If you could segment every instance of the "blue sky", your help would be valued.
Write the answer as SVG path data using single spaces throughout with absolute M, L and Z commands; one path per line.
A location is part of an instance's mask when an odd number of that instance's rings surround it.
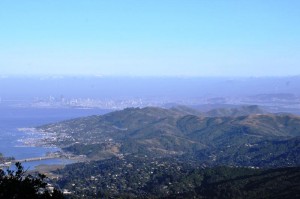
M 0 75 L 96 75 L 119 76 L 273 76 L 300 75 L 300 1 L 294 0 L 225 0 L 130 0 L 36 0 L 1 0 L 0 5 Z

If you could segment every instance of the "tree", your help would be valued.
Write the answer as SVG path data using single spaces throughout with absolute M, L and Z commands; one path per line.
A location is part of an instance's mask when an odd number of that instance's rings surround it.
M 46 176 L 42 174 L 38 174 L 35 178 L 31 175 L 27 175 L 21 163 L 17 162 L 15 165 L 17 170 L 15 171 L 9 169 L 8 168 L 6 172 L 0 169 L 0 199 L 42 199 L 40 198 L 47 199 L 64 199 L 63 194 L 55 188 L 51 194 L 46 188 L 47 184 L 44 180 L 46 180 Z

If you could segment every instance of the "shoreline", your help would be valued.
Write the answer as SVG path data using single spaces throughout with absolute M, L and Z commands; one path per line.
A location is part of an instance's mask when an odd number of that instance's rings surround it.
M 64 167 L 65 165 L 83 161 L 83 157 L 79 157 L 72 154 L 64 152 L 61 148 L 54 144 L 47 142 L 47 139 L 53 138 L 53 135 L 49 135 L 47 132 L 41 131 L 36 128 L 29 127 L 24 127 L 20 128 L 15 128 L 16 132 L 23 134 L 22 138 L 16 140 L 16 143 L 20 143 L 12 147 L 17 148 L 30 148 L 33 150 L 41 148 L 43 149 L 43 152 L 39 154 L 34 154 L 16 158 L 13 161 L 5 162 L 6 168 L 14 169 L 15 162 L 21 162 L 25 169 L 27 167 L 30 172 L 36 171 L 43 172 L 40 168 L 47 168 Z M 45 170 L 50 171 L 49 168 Z

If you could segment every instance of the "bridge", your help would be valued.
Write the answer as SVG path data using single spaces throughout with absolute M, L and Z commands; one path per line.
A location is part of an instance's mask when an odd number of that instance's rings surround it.
M 29 158 L 17 160 L 12 161 L 12 163 L 21 162 L 21 163 L 24 162 L 40 161 L 42 160 L 53 159 L 59 158 L 59 156 L 45 156 L 41 157 Z
M 10 168 L 9 167 L 17 162 L 21 162 L 19 163 L 26 162 L 39 161 L 43 160 L 52 159 L 60 158 L 60 156 L 45 156 L 41 157 L 29 158 L 24 159 L 14 160 L 7 162 L 1 163 L 0 165 L 0 169 L 6 168 Z

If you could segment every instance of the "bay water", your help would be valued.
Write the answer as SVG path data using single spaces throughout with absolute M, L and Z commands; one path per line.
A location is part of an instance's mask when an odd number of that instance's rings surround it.
M 45 147 L 26 146 L 22 141 L 27 138 L 34 136 L 24 132 L 18 131 L 19 128 L 33 128 L 42 125 L 61 121 L 70 119 L 92 115 L 101 115 L 105 113 L 109 112 L 109 110 L 97 109 L 90 109 L 68 108 L 34 108 L 14 107 L 0 106 L 0 153 L 7 157 L 13 157 L 18 160 L 20 159 L 40 157 L 45 156 L 47 152 L 52 152 L 61 150 L 60 148 L 52 147 L 53 148 Z M 25 169 L 32 170 L 37 166 L 43 164 L 49 165 L 58 164 L 66 164 L 70 163 L 70 160 L 60 159 L 48 159 L 46 160 L 27 162 L 22 163 Z

